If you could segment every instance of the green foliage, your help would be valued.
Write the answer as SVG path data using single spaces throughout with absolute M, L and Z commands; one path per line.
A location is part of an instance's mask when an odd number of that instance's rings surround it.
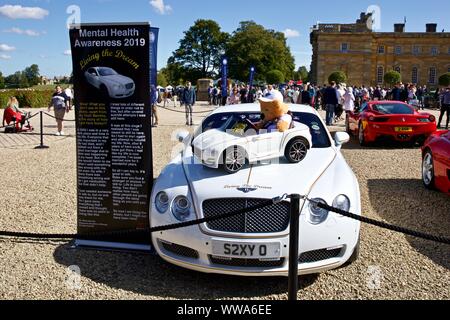
M 441 75 L 439 79 L 439 84 L 440 86 L 444 86 L 445 87 L 450 86 L 450 72 L 445 74 Z
M 399 72 L 392 70 L 390 71 L 389 71 L 384 75 L 384 79 L 385 83 L 392 86 L 400 82 L 401 82 L 401 75 Z
M 34 86 L 39 84 L 40 80 L 40 76 L 39 69 L 38 65 L 34 64 L 29 67 L 26 68 L 23 72 L 24 77 L 26 77 L 27 82 L 29 86 Z
M 54 90 L 5 90 L 0 92 L 0 107 L 5 108 L 9 99 L 9 97 L 14 96 L 18 99 L 20 108 L 43 108 L 48 106 L 51 100 Z
M 157 85 L 159 86 L 166 87 L 168 86 L 168 82 L 166 77 L 164 73 L 162 72 L 158 72 L 157 77 Z
M 213 76 L 217 74 L 220 67 L 220 58 L 224 53 L 229 34 L 222 32 L 218 23 L 212 20 L 203 20 L 201 19 L 196 21 L 194 25 L 188 30 L 184 32 L 184 38 L 179 41 L 180 45 L 171 58 L 168 63 L 176 64 L 178 69 L 183 72 L 185 77 L 189 78 L 193 81 L 199 78 L 205 78 Z
M 283 78 L 292 78 L 295 65 L 295 61 L 287 45 L 287 41 L 283 33 L 272 30 L 268 30 L 252 21 L 240 22 L 239 28 L 233 34 L 227 46 L 226 52 L 229 62 L 229 73 L 231 78 L 246 82 L 249 78 L 250 69 L 253 65 L 256 69 L 256 80 L 267 80 L 268 73 L 273 70 L 278 70 L 283 74 Z
M 333 81 L 337 83 L 335 84 L 346 83 L 347 81 L 347 75 L 342 71 L 335 71 L 337 72 L 333 72 L 329 77 L 328 81 L 331 82 Z
M 284 82 L 285 81 L 285 77 L 283 73 L 281 71 L 277 70 L 273 70 L 268 72 L 267 71 L 266 78 L 267 83 L 272 84 L 279 84 Z
M 307 66 L 301 66 L 294 74 L 293 80 L 297 81 L 301 80 L 305 83 L 309 82 L 309 72 L 306 67 Z
M 0 72 L 0 89 L 4 89 L 5 87 L 5 80 L 3 76 L 2 72 Z

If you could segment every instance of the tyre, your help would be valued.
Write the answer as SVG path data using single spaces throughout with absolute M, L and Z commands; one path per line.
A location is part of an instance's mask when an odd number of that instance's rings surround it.
M 230 174 L 233 174 L 238 172 L 245 166 L 246 162 L 246 153 L 244 149 L 240 147 L 236 146 L 228 148 L 224 153 L 223 158 L 223 166 L 225 171 Z
M 358 135 L 358 139 L 361 146 L 363 146 L 363 147 L 368 145 L 366 141 L 365 134 L 362 123 L 360 123 L 359 126 Z
M 288 144 L 285 151 L 285 156 L 290 163 L 298 163 L 302 161 L 306 156 L 308 152 L 308 143 L 306 139 L 302 138 L 296 138 L 292 140 L 288 143 Z
M 423 183 L 427 189 L 434 190 L 435 188 L 435 181 L 434 164 L 432 152 L 428 149 L 423 156 L 422 167 L 422 179 Z

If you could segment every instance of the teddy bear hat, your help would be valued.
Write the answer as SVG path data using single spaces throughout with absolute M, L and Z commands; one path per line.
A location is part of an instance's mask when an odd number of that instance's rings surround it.
M 268 95 L 264 97 L 259 99 L 259 101 L 264 102 L 269 102 L 278 101 L 283 102 L 283 96 L 280 91 L 276 90 L 272 90 Z

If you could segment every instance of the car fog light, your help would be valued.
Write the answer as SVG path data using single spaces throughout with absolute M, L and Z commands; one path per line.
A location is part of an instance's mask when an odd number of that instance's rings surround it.
M 344 195 L 339 195 L 334 199 L 332 207 L 348 212 L 350 209 L 350 201 L 348 197 Z
M 156 197 L 155 204 L 157 211 L 162 214 L 166 212 L 168 210 L 169 204 L 169 198 L 166 192 L 162 191 L 163 192 L 159 192 Z
M 172 212 L 176 219 L 180 221 L 186 221 L 189 217 L 190 216 L 191 204 L 188 198 L 184 196 L 177 196 L 173 202 L 172 207 Z
M 317 225 L 323 223 L 327 218 L 330 212 L 326 210 L 319 207 L 315 202 L 321 203 L 326 205 L 327 204 L 325 200 L 318 198 L 312 200 L 309 205 L 310 213 L 310 223 Z

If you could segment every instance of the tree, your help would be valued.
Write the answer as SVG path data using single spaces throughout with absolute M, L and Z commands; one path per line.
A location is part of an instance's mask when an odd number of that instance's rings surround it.
M 449 86 L 450 84 L 450 71 L 449 73 L 443 74 L 439 79 L 439 85 L 445 87 Z
M 0 89 L 4 89 L 5 87 L 5 80 L 3 76 L 2 72 L 0 72 Z
M 20 84 L 21 72 L 19 71 L 15 73 L 10 75 L 5 78 L 5 86 L 8 88 L 18 88 L 20 87 L 19 82 Z
M 176 63 L 191 74 L 199 78 L 205 78 L 215 76 L 220 68 L 220 59 L 225 51 L 225 47 L 229 36 L 227 33 L 222 32 L 218 23 L 212 20 L 197 20 L 193 26 L 189 30 L 184 32 L 184 38 L 179 42 L 180 46 L 173 54 L 172 63 Z M 193 77 L 191 80 L 195 80 Z
M 249 79 L 250 68 L 255 66 L 256 70 L 255 80 L 267 80 L 267 74 L 271 71 L 278 70 L 283 74 L 283 78 L 292 78 L 295 67 L 295 61 L 287 44 L 286 36 L 283 33 L 272 30 L 268 30 L 252 21 L 243 21 L 235 32 L 234 31 L 227 46 L 226 52 L 229 62 L 229 74 L 231 78 L 245 82 Z
M 271 70 L 273 71 L 269 71 L 266 75 L 266 81 L 270 84 L 279 84 L 284 82 L 285 81 L 285 77 L 283 73 L 281 71 L 277 70 Z
M 338 71 L 334 72 L 330 75 L 328 81 L 331 83 L 333 81 L 338 84 L 342 83 L 346 83 L 347 81 L 347 75 L 342 71 Z
M 309 82 L 309 73 L 306 67 L 307 66 L 301 66 L 294 74 L 294 80 L 296 81 L 301 80 L 305 83 Z
M 398 83 L 401 82 L 401 75 L 399 72 L 392 70 L 390 71 L 389 71 L 384 75 L 384 79 L 385 83 L 391 86 L 393 86 Z
M 34 64 L 29 67 L 28 67 L 23 71 L 29 85 L 32 86 L 38 85 L 40 81 L 40 76 L 39 69 L 38 65 Z
M 159 73 L 158 71 L 157 78 L 157 85 L 162 87 L 166 87 L 168 86 L 168 82 L 166 77 L 164 73 L 160 71 Z

